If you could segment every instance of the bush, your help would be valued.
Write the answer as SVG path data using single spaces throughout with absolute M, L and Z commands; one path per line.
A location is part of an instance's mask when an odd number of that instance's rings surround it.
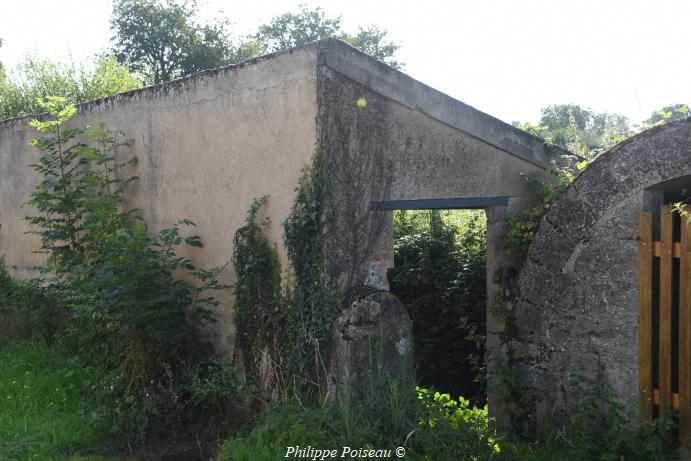
M 395 215 L 394 267 L 389 273 L 391 289 L 406 307 L 413 321 L 414 351 L 419 382 L 424 386 L 434 386 L 453 395 L 464 395 L 480 400 L 484 400 L 484 347 L 486 279 L 486 230 L 483 215 L 473 212 L 454 212 L 443 215 L 437 211 L 410 212 L 402 211 Z
M 275 460 L 286 456 L 288 447 L 313 447 L 317 449 L 337 449 L 341 455 L 343 447 L 393 451 L 398 447 L 404 447 L 407 460 L 486 460 L 498 454 L 500 449 L 490 425 L 486 408 L 471 407 L 468 400 L 453 401 L 448 394 L 435 393 L 415 387 L 411 377 L 393 378 L 380 369 L 370 373 L 364 400 L 354 404 L 315 406 L 303 406 L 297 399 L 268 406 L 259 418 L 255 427 L 246 437 L 231 439 L 219 449 L 218 460 L 251 461 Z
M 57 331 L 63 327 L 67 317 L 67 311 L 56 304 L 36 283 L 25 281 L 17 281 L 11 278 L 4 263 L 4 258 L 0 257 L 0 339 L 4 340 L 17 339 L 49 339 Z
M 209 310 L 218 304 L 214 298 L 206 295 L 207 290 L 226 288 L 216 280 L 220 269 L 204 270 L 176 253 L 181 246 L 202 247 L 198 236 L 184 236 L 181 229 L 195 224 L 186 220 L 153 234 L 133 211 L 123 207 L 127 187 L 135 178 L 122 178 L 121 173 L 137 159 L 121 160 L 115 156 L 116 148 L 128 145 L 103 127 L 65 128 L 65 124 L 76 111 L 61 98 L 49 98 L 43 105 L 50 115 L 48 120 L 31 122 L 43 136 L 31 142 L 42 154 L 32 168 L 44 177 L 29 201 L 39 213 L 28 218 L 36 227 L 47 262 L 36 285 L 69 310 L 70 320 L 61 335 L 65 344 L 74 352 L 74 369 L 87 369 L 90 387 L 97 389 L 102 408 L 112 417 L 112 431 L 127 441 L 142 442 L 147 434 L 185 431 L 218 432 L 220 427 L 209 427 L 214 422 L 227 420 L 221 414 L 242 403 L 242 387 L 230 369 L 210 357 L 210 352 L 197 336 L 197 326 L 211 320 Z M 209 421 L 197 422 L 199 412 L 211 416 Z

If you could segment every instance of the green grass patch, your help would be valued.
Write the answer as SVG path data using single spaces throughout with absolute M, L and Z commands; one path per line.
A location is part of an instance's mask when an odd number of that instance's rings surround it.
M 109 459 L 97 455 L 107 444 L 108 425 L 91 401 L 89 389 L 85 389 L 85 377 L 74 371 L 68 362 L 70 356 L 57 345 L 49 345 L 45 342 L 13 342 L 0 343 L 0 460 L 98 460 Z

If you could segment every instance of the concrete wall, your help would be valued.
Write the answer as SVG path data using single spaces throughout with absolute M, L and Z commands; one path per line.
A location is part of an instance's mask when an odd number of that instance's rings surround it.
M 171 225 L 182 217 L 193 220 L 206 248 L 186 253 L 206 268 L 221 265 L 231 259 L 233 233 L 243 224 L 252 199 L 267 194 L 271 196 L 265 211 L 273 220 L 268 235 L 276 243 L 282 242 L 282 222 L 288 214 L 302 166 L 309 162 L 315 143 L 323 149 L 333 186 L 334 225 L 328 230 L 328 255 L 334 267 L 342 269 L 342 285 L 349 286 L 369 278 L 385 286 L 385 270 L 393 265 L 391 212 L 373 211 L 372 204 L 402 200 L 503 198 L 505 202 L 492 208 L 491 215 L 495 217 L 520 211 L 528 194 L 520 174 L 541 173 L 556 153 L 538 139 L 435 90 L 367 56 L 342 42 L 329 39 L 227 68 L 204 72 L 188 78 L 81 105 L 76 124 L 105 122 L 107 126 L 123 130 L 134 142 L 132 152 L 140 158 L 131 206 L 139 208 L 153 231 Z M 0 122 L 0 255 L 4 254 L 13 276 L 29 277 L 42 258 L 30 253 L 40 245 L 35 237 L 24 234 L 30 228 L 22 218 L 31 211 L 22 207 L 37 180 L 27 167 L 38 153 L 26 144 L 35 134 L 24 119 Z M 220 294 L 219 322 L 207 331 L 209 338 L 221 351 L 230 351 L 233 341 L 232 290 Z M 501 231 L 501 219 L 489 219 L 488 300 L 496 288 L 491 282 L 494 268 L 509 261 L 496 240 Z M 286 263 L 285 249 L 279 244 L 282 262 Z M 367 102 L 364 108 L 355 103 L 362 97 Z M 233 283 L 230 269 L 223 281 Z
M 504 197 L 508 208 L 518 211 L 524 206 L 528 194 L 522 174 L 543 174 L 550 161 L 563 151 L 551 149 L 536 138 L 456 100 L 335 41 L 320 42 L 318 137 L 330 160 L 331 176 L 335 184 L 335 207 L 338 234 L 343 251 L 336 250 L 335 261 L 349 260 L 350 270 L 369 262 L 381 276 L 393 263 L 391 213 L 371 210 L 372 202 L 416 201 L 430 199 L 478 199 Z M 498 250 L 492 263 L 500 264 L 504 255 Z M 365 108 L 355 104 L 360 97 L 366 101 Z M 353 255 L 352 247 L 360 249 L 359 254 Z
M 82 105 L 73 123 L 80 126 L 104 121 L 107 127 L 123 130 L 134 143 L 132 149 L 123 149 L 122 155 L 135 154 L 140 159 L 135 172 L 140 178 L 132 189 L 133 200 L 128 204 L 139 209 L 153 231 L 169 226 L 182 218 L 188 218 L 198 225 L 189 231 L 201 235 L 205 249 L 185 252 L 204 267 L 220 266 L 231 259 L 233 232 L 244 223 L 247 210 L 253 199 L 269 193 L 270 198 L 265 211 L 271 217 L 270 238 L 277 243 L 282 241 L 282 222 L 287 217 L 301 169 L 310 160 L 316 139 L 316 47 L 310 46 L 219 70 L 204 72 L 193 77 L 123 94 Z M 41 245 L 35 236 L 24 234 L 31 229 L 22 217 L 33 212 L 22 205 L 28 198 L 38 178 L 27 167 L 39 155 L 27 142 L 37 134 L 28 124 L 28 118 L 0 122 L 0 255 L 5 255 L 11 274 L 23 278 L 31 276 L 42 261 L 41 256 L 31 253 Z M 219 322 L 208 331 L 209 339 L 226 352 L 233 342 L 232 305 L 232 290 L 218 294 L 222 302 Z M 226 271 L 223 281 L 233 283 L 231 271 Z M 280 245 L 282 260 L 286 260 L 284 248 Z
M 523 175 L 544 174 L 551 161 L 565 152 L 547 147 L 540 140 L 364 56 L 354 49 L 325 41 L 320 52 L 318 137 L 327 151 L 330 173 L 334 186 L 335 218 L 330 255 L 334 264 L 346 271 L 343 284 L 354 284 L 359 280 L 377 288 L 387 288 L 386 271 L 393 266 L 393 228 L 391 211 L 373 211 L 370 204 L 387 202 L 389 209 L 414 205 L 418 200 L 463 199 L 474 208 L 487 208 L 487 301 L 492 301 L 498 288 L 493 281 L 495 270 L 504 266 L 518 265 L 515 259 L 505 252 L 500 241 L 505 217 L 520 213 L 531 200 Z M 488 348 L 494 353 L 502 355 L 499 336 L 503 328 L 493 317 L 488 305 L 487 318 Z M 499 416 L 496 400 L 490 385 L 489 408 L 495 416 Z M 504 204 L 485 207 L 483 199 L 505 198 Z M 357 106 L 356 101 L 363 98 L 367 106 Z M 419 208 L 436 206 L 424 201 Z M 491 378 L 495 363 L 491 361 L 489 365 Z
M 638 397 L 639 369 L 639 212 L 659 210 L 665 192 L 680 192 L 682 187 L 691 187 L 691 121 L 687 119 L 648 130 L 616 146 L 601 156 L 579 176 L 543 219 L 520 276 L 520 299 L 515 308 L 518 333 L 511 345 L 512 358 L 523 377 L 523 393 L 537 403 L 532 413 L 539 413 L 548 399 L 554 399 L 562 407 L 569 403 L 569 378 L 575 376 L 593 376 L 599 361 L 603 366 L 605 380 L 624 401 L 635 403 Z

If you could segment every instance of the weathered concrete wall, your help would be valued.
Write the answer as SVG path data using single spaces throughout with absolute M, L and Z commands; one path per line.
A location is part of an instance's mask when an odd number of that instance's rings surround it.
M 354 285 L 370 272 L 377 288 L 385 288 L 385 270 L 393 264 L 391 212 L 372 211 L 372 203 L 427 199 L 505 199 L 495 214 L 519 211 L 527 194 L 521 175 L 542 171 L 555 156 L 540 140 L 447 96 L 367 56 L 342 42 L 329 39 L 219 70 L 209 71 L 178 81 L 115 96 L 81 106 L 76 125 L 104 121 L 108 127 L 122 129 L 134 142 L 132 153 L 140 158 L 131 206 L 139 208 L 153 231 L 171 225 L 182 217 L 194 221 L 206 247 L 186 253 L 206 268 L 220 265 L 231 259 L 233 232 L 242 225 L 252 199 L 269 193 L 270 200 L 264 212 L 273 219 L 268 236 L 276 243 L 282 242 L 282 222 L 288 214 L 302 166 L 309 162 L 315 142 L 324 150 L 333 188 L 334 225 L 329 231 L 329 255 L 334 265 L 343 269 L 343 285 Z M 40 246 L 36 237 L 24 234 L 29 228 L 23 217 L 31 211 L 22 207 L 37 180 L 27 167 L 38 154 L 26 144 L 35 134 L 24 119 L 0 122 L 0 255 L 6 255 L 8 265 L 14 276 L 28 277 L 43 260 L 31 252 Z M 232 290 L 220 294 L 219 322 L 208 331 L 209 339 L 222 350 L 229 350 L 233 343 Z M 496 241 L 492 240 L 488 271 L 507 259 Z M 497 220 L 490 235 L 499 235 L 501 222 Z M 282 261 L 286 265 L 285 249 L 279 244 Z M 364 98 L 367 106 L 358 107 L 357 99 Z M 234 282 L 229 269 L 224 282 Z
M 566 152 L 549 148 L 538 139 L 364 56 L 356 50 L 328 41 L 320 44 L 318 77 L 319 95 L 318 137 L 326 152 L 334 188 L 334 224 L 330 254 L 333 264 L 345 270 L 344 285 L 355 284 L 364 277 L 367 284 L 378 289 L 389 289 L 385 271 L 393 265 L 393 229 L 391 212 L 373 210 L 370 204 L 388 202 L 390 209 L 398 209 L 400 202 L 443 199 L 463 199 L 474 208 L 486 208 L 488 215 L 487 298 L 491 303 L 498 288 L 493 281 L 494 270 L 517 262 L 505 252 L 500 242 L 505 217 L 519 213 L 531 201 L 523 175 L 544 174 L 551 161 Z M 488 308 L 487 323 L 488 347 L 499 353 L 499 335 L 503 328 L 493 318 Z M 487 207 L 483 199 L 505 198 L 504 203 Z M 490 410 L 497 415 L 495 395 L 489 393 Z M 355 102 L 362 98 L 367 104 L 363 107 Z M 430 207 L 427 201 L 421 208 Z
M 327 149 L 330 171 L 335 187 L 335 209 L 338 234 L 347 256 L 337 251 L 336 261 L 348 260 L 352 270 L 369 260 L 384 271 L 393 264 L 391 214 L 370 209 L 372 202 L 412 201 L 430 199 L 475 199 L 505 197 L 509 208 L 521 208 L 528 194 L 522 174 L 542 173 L 560 151 L 551 150 L 538 139 L 468 106 L 374 60 L 367 58 L 355 49 L 327 41 L 321 43 L 319 75 L 319 101 L 318 134 L 321 146 Z M 365 108 L 355 104 L 361 97 L 367 102 Z M 358 248 L 358 254 L 353 255 L 352 248 Z
M 515 308 L 518 336 L 512 344 L 512 354 L 524 377 L 525 393 L 536 397 L 539 410 L 545 398 L 555 398 L 563 405 L 568 397 L 568 379 L 575 373 L 591 374 L 600 360 L 604 368 L 604 378 L 625 401 L 638 397 L 639 357 L 639 212 L 659 209 L 665 192 L 671 192 L 666 181 L 673 181 L 672 187 L 678 192 L 682 186 L 691 187 L 691 120 L 666 124 L 644 132 L 618 145 L 601 156 L 579 176 L 543 219 L 520 276 L 520 299 Z
M 189 78 L 115 96 L 80 106 L 75 125 L 96 124 L 102 120 L 110 128 L 123 130 L 134 142 L 131 150 L 123 149 L 123 155 L 135 154 L 140 159 L 135 173 L 140 177 L 131 191 L 133 200 L 128 204 L 139 209 L 153 231 L 163 228 L 185 217 L 198 225 L 189 231 L 201 235 L 205 249 L 185 252 L 204 267 L 220 266 L 231 259 L 233 232 L 244 223 L 246 212 L 253 199 L 269 193 L 270 197 L 265 213 L 271 217 L 270 238 L 277 243 L 282 241 L 281 223 L 288 215 L 301 169 L 310 159 L 315 145 L 316 89 L 316 47 L 310 46 L 222 69 L 204 72 Z M 41 244 L 36 237 L 25 233 L 30 228 L 23 218 L 32 211 L 21 206 L 28 198 L 38 178 L 30 172 L 28 165 L 37 158 L 37 151 L 27 143 L 36 133 L 24 119 L 0 122 L 0 255 L 5 255 L 12 275 L 28 278 L 42 261 L 41 256 L 31 253 Z M 218 323 L 209 331 L 210 339 L 223 350 L 228 350 L 232 344 L 233 327 L 231 314 L 232 290 L 218 294 L 222 302 Z M 223 281 L 233 283 L 231 272 L 227 271 Z M 285 251 L 279 245 L 284 263 Z

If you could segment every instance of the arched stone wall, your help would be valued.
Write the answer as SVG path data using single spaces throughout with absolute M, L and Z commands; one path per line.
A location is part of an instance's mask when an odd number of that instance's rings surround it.
M 581 173 L 543 219 L 519 278 L 520 296 L 514 307 L 516 332 L 507 344 L 511 359 L 523 377 L 523 391 L 535 397 L 538 413 L 541 405 L 553 397 L 561 404 L 568 395 L 568 379 L 574 373 L 592 373 L 600 362 L 603 366 L 604 379 L 626 402 L 638 397 L 639 336 L 639 212 L 658 210 L 665 197 L 685 185 L 691 187 L 691 119 L 664 124 L 643 132 L 621 143 L 602 155 Z

